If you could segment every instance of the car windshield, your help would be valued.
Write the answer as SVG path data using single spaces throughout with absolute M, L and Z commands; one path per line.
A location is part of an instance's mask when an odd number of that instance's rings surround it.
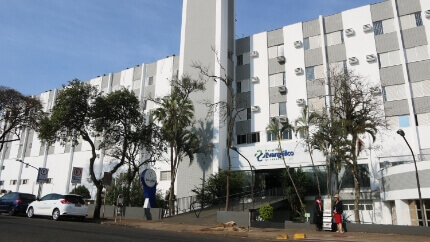
M 82 204 L 86 203 L 85 202 L 81 196 L 73 195 L 66 195 L 65 198 L 68 201 L 73 203 L 74 204 L 78 204 L 78 203 Z
M 36 200 L 36 196 L 31 194 L 20 194 L 20 198 L 24 200 Z

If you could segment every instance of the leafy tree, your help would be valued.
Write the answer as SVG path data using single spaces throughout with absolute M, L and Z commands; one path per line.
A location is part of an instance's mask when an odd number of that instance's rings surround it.
M 170 147 L 171 184 L 169 190 L 169 215 L 174 214 L 174 197 L 175 193 L 174 186 L 180 162 L 186 157 L 192 162 L 196 153 L 205 152 L 205 150 L 201 145 L 201 139 L 193 129 L 194 115 L 194 106 L 189 96 L 192 93 L 204 89 L 203 84 L 185 77 L 180 81 L 176 82 L 172 82 L 172 91 L 170 95 L 164 97 L 158 104 L 161 106 L 153 111 L 153 117 L 161 123 L 161 132 L 164 140 L 168 142 Z
M 197 196 L 197 199 L 202 203 L 206 205 L 212 205 L 221 203 L 226 193 L 226 189 L 227 175 L 229 171 L 225 170 L 219 170 L 218 173 L 210 175 L 203 185 L 192 190 Z M 230 172 L 230 192 L 234 195 L 243 193 L 244 189 L 243 182 L 244 184 L 244 176 L 243 172 Z
M 115 205 L 119 196 L 123 198 L 129 198 L 128 200 L 124 199 L 123 202 L 124 206 L 138 207 L 142 207 L 144 204 L 145 198 L 143 189 L 139 177 L 135 177 L 132 182 L 130 186 L 128 186 L 127 176 L 122 176 L 120 175 L 115 178 L 111 186 L 107 187 L 106 192 L 106 204 Z
M 282 173 L 282 186 L 285 191 L 288 200 L 293 213 L 297 215 L 296 220 L 300 220 L 304 219 L 304 209 L 303 205 L 300 201 L 304 199 L 304 197 L 308 194 L 311 189 L 311 180 L 309 176 L 304 172 L 303 172 L 301 168 L 296 169 L 288 169 Z M 293 180 L 297 186 L 293 189 Z M 299 192 L 294 191 L 295 189 Z
M 366 133 L 372 137 L 375 142 L 377 132 L 386 126 L 386 122 L 383 112 L 382 98 L 379 90 L 379 86 L 371 83 L 362 77 L 353 73 L 352 71 L 344 72 L 332 73 L 330 79 L 330 83 L 332 98 L 332 102 L 329 111 L 332 119 L 338 124 L 337 128 L 342 130 L 338 133 L 342 134 L 343 145 L 338 149 L 342 151 L 338 153 L 352 174 L 354 179 L 354 190 L 355 194 L 354 203 L 354 215 L 356 223 L 360 223 L 359 211 L 358 208 L 360 188 L 359 171 L 357 160 L 364 143 L 359 136 Z
M 269 204 L 263 204 L 259 209 L 259 214 L 263 221 L 268 221 L 272 219 L 273 219 L 274 214 L 274 210 L 272 206 Z
M 7 143 L 20 140 L 22 131 L 27 128 L 28 129 L 38 130 L 40 121 L 45 115 L 42 109 L 42 105 L 39 99 L 33 97 L 25 96 L 14 89 L 4 86 L 0 86 L 0 150 L 1 152 L 6 142 Z
M 84 185 L 80 185 L 78 186 L 71 191 L 70 194 L 74 194 L 82 196 L 84 199 L 88 199 L 92 197 L 91 196 L 89 191 Z
M 71 142 L 73 147 L 77 145 L 80 139 L 89 144 L 91 148 L 91 154 L 89 168 L 91 178 L 97 189 L 96 198 L 96 204 L 94 214 L 94 218 L 100 218 L 101 199 L 101 195 L 103 187 L 102 179 L 97 179 L 94 169 L 94 165 L 96 157 L 96 148 L 92 138 L 92 124 L 93 120 L 92 116 L 93 108 L 93 103 L 99 94 L 96 88 L 88 83 L 82 82 L 75 78 L 68 86 L 63 85 L 63 88 L 59 91 L 50 117 L 43 118 L 40 125 L 39 137 L 42 141 L 51 142 L 58 140 L 64 143 Z
M 313 112 L 310 113 L 306 104 L 302 110 L 301 116 L 295 120 L 296 134 L 301 133 L 304 135 L 303 139 L 307 150 L 309 154 L 312 164 L 313 172 L 314 172 L 318 190 L 318 195 L 321 196 L 321 190 L 319 180 L 318 173 L 315 166 L 312 154 L 313 152 L 312 139 L 312 135 L 310 131 L 313 125 L 314 126 L 315 126 L 318 120 L 319 116 L 317 113 Z
M 104 96 L 98 96 L 95 100 L 91 116 L 93 119 L 93 126 L 96 132 L 103 134 L 103 138 L 100 144 L 100 148 L 106 151 L 109 156 L 114 158 L 115 164 L 109 173 L 113 174 L 121 167 L 126 164 L 129 166 L 125 178 L 127 180 L 125 189 L 129 191 L 132 183 L 141 166 L 151 161 L 152 156 L 147 161 L 138 160 L 138 156 L 141 155 L 141 151 L 144 147 L 148 153 L 152 155 L 164 150 L 157 138 L 159 136 L 157 132 L 159 130 L 152 124 L 146 125 L 144 115 L 140 107 L 139 101 L 133 92 L 124 88 Z M 124 200 L 127 204 L 130 199 L 129 194 L 125 193 Z
M 287 173 L 294 189 L 301 206 L 302 211 L 305 207 L 303 203 L 301 196 L 294 180 L 290 173 L 289 168 L 289 167 L 286 162 L 285 156 L 282 147 L 281 142 L 283 133 L 289 130 L 292 130 L 293 128 L 288 122 L 282 123 L 276 118 L 272 118 L 268 126 L 266 127 L 266 131 L 271 134 L 276 136 L 277 137 L 278 145 L 278 150 L 281 154 L 285 167 Z

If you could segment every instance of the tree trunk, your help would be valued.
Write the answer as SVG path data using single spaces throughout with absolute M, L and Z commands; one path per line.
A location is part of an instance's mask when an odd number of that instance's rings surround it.
M 230 148 L 228 146 L 227 150 L 227 154 L 228 164 L 226 180 L 226 190 L 225 211 L 228 211 L 229 205 L 230 187 L 230 178 L 231 168 L 231 164 L 230 151 L 229 153 Z
M 311 148 L 309 144 L 310 143 L 307 143 L 308 147 L 308 151 L 311 159 L 313 171 L 314 171 L 315 176 L 317 184 L 318 191 L 318 195 L 321 196 L 321 192 L 319 180 L 317 171 L 315 166 L 314 163 L 313 157 L 311 152 Z
M 360 183 L 358 179 L 358 168 L 356 164 L 354 164 L 353 167 L 354 187 L 354 194 L 355 192 L 354 201 L 354 213 L 355 223 L 359 224 L 361 223 L 359 213 L 359 208 L 358 210 L 359 205 L 360 187 Z
M 286 163 L 284 153 L 283 155 L 281 144 L 279 139 L 278 142 L 279 148 L 278 146 L 279 152 L 281 152 L 284 164 L 289 177 L 295 190 L 297 196 L 299 200 L 301 206 L 301 210 L 305 209 L 304 208 L 304 205 L 301 198 L 294 181 L 289 171 L 289 168 Z

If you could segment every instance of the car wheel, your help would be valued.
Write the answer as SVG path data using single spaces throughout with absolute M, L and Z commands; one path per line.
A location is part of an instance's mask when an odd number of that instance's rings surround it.
M 53 213 L 52 214 L 52 219 L 55 220 L 59 220 L 60 216 L 60 212 L 59 209 L 54 209 Z
M 34 209 L 31 207 L 30 207 L 27 212 L 27 217 L 32 218 L 34 215 Z
M 10 216 L 14 216 L 16 213 L 16 211 L 14 207 L 12 206 L 11 206 L 8 211 L 8 213 Z

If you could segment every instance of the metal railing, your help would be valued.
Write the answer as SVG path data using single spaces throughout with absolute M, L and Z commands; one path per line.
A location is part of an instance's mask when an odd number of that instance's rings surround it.
M 259 208 L 263 204 L 271 204 L 285 199 L 285 191 L 281 188 L 275 188 L 267 190 L 258 191 L 253 194 L 250 191 L 236 194 L 229 195 L 229 211 L 244 211 L 250 209 L 255 209 Z M 225 205 L 226 197 L 214 197 L 207 201 L 201 201 L 196 195 L 175 199 L 175 207 L 174 214 L 176 215 L 185 213 L 190 212 L 194 212 L 198 218 L 201 210 L 205 208 L 214 206 L 218 206 L 218 210 L 225 210 Z M 163 218 L 168 216 L 168 206 L 169 202 L 165 201 L 166 206 Z M 254 197 L 254 200 L 251 198 Z

